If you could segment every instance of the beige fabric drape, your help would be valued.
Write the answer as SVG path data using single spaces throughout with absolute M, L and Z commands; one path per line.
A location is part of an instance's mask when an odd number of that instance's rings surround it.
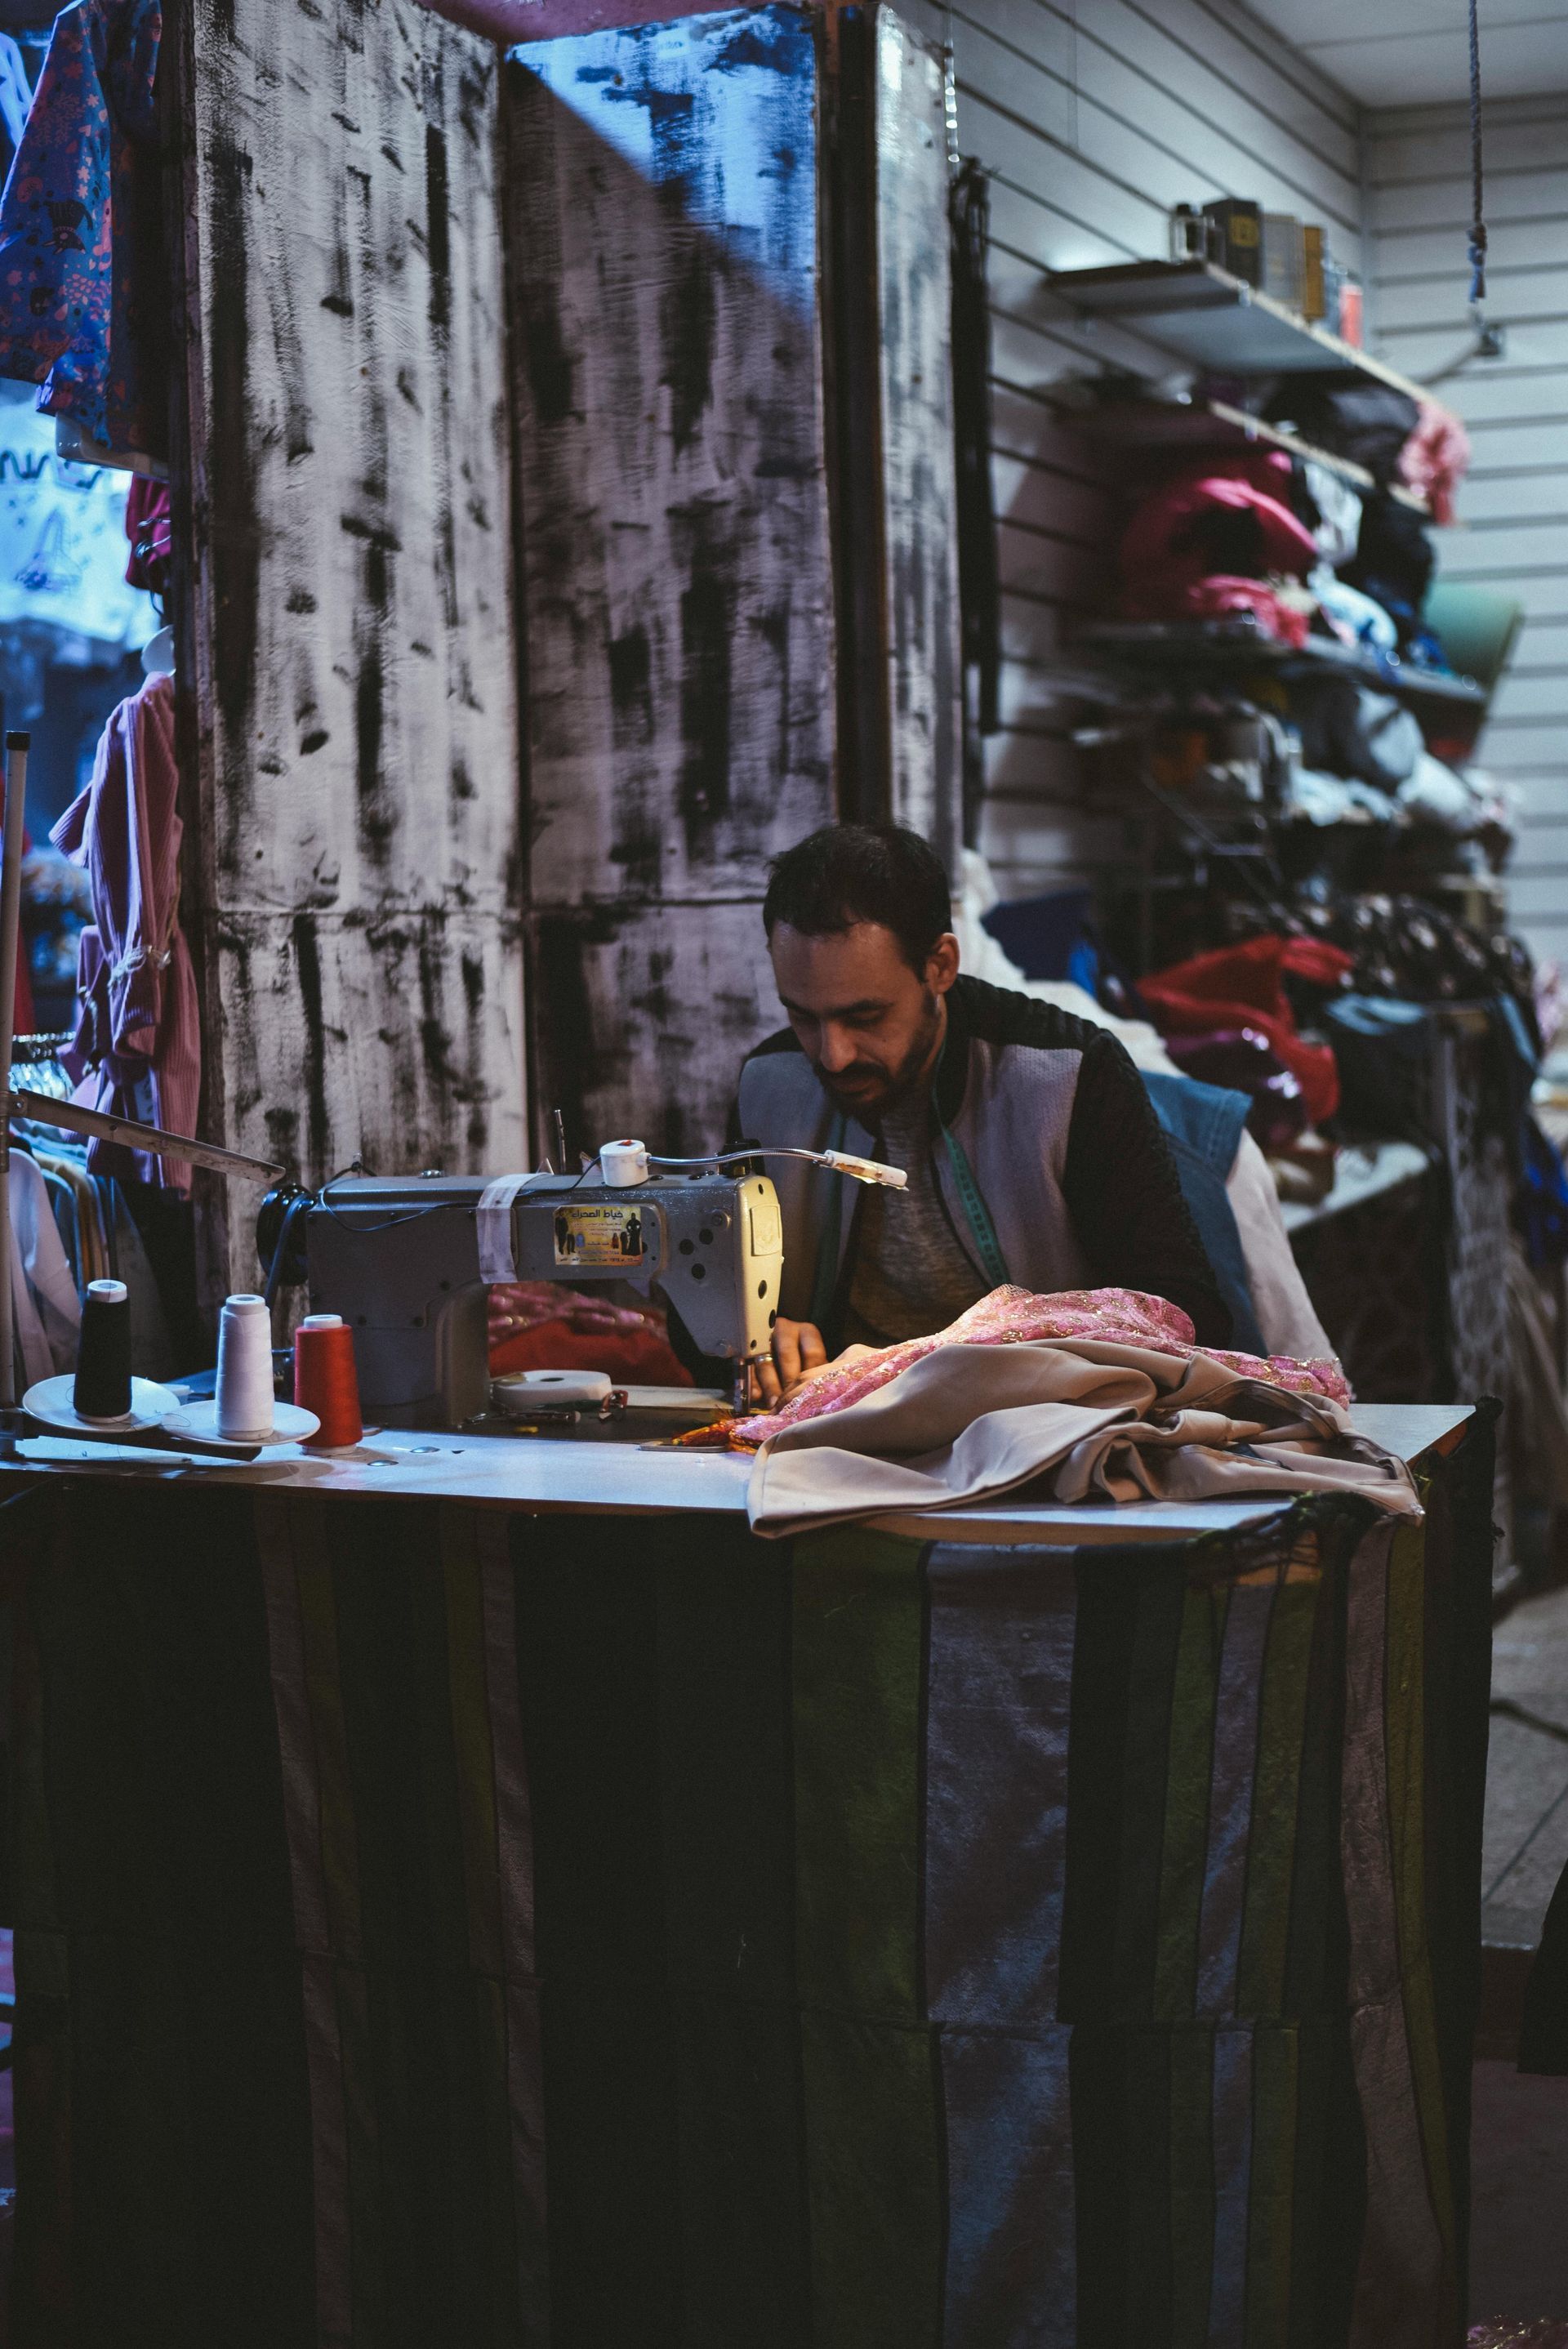
M 753 1530 L 771 1536 L 896 1511 L 941 1510 L 1032 1489 L 1029 1496 L 1063 1502 L 1210 1499 L 1326 1490 L 1361 1493 L 1395 1516 L 1419 1517 L 1421 1506 L 1406 1464 L 1354 1430 L 1348 1413 L 1333 1402 L 1244 1379 L 1199 1352 L 1188 1358 L 1110 1340 L 1074 1339 L 1012 1344 L 942 1346 L 861 1402 L 782 1431 L 758 1453 L 748 1492 Z

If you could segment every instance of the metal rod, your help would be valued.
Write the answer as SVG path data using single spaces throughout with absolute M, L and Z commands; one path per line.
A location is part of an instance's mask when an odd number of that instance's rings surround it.
M 23 1089 L 9 1091 L 9 1112 L 41 1124 L 81 1133 L 228 1174 L 271 1182 L 283 1176 L 283 1166 L 133 1121 L 90 1110 L 72 1102 Z
M 0 834 L 0 1065 L 8 1084 L 15 1030 L 16 967 L 20 925 L 20 900 L 26 767 L 31 738 L 27 732 L 9 731 L 5 736 L 5 798 L 3 831 Z M 13 1410 L 16 1403 L 11 1216 L 9 1116 L 0 1135 L 0 1410 Z

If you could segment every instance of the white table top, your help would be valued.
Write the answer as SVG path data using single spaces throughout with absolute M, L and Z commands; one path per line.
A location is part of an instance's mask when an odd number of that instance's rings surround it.
M 1357 1207 L 1406 1183 L 1426 1175 L 1430 1168 L 1427 1154 L 1414 1144 L 1398 1142 L 1343 1146 L 1337 1158 L 1333 1186 L 1323 1199 L 1314 1204 L 1283 1201 L 1282 1214 L 1287 1233 L 1291 1234 Z
M 27 1439 L 17 1448 L 20 1465 L 47 1472 L 178 1484 L 218 1478 L 281 1490 L 361 1498 L 446 1498 L 529 1513 L 744 1515 L 750 1458 L 723 1452 L 641 1450 L 634 1443 L 395 1431 L 377 1434 L 366 1448 L 394 1457 L 312 1456 L 297 1446 L 278 1447 L 253 1464 L 198 1462 L 53 1437 Z M 876 1521 L 877 1529 L 922 1538 L 1068 1546 L 1176 1539 L 1262 1522 L 1290 1504 L 1288 1495 L 1277 1499 L 1068 1506 L 1004 1501 L 993 1506 L 889 1517 Z M 1470 1417 L 1469 1405 L 1365 1406 L 1354 1410 L 1356 1425 L 1405 1459 L 1414 1458 Z

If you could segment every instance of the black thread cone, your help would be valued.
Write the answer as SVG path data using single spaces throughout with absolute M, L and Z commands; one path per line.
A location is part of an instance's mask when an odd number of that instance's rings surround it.
M 89 1282 L 83 1310 L 73 1396 L 75 1409 L 85 1419 L 105 1420 L 124 1417 L 131 1409 L 130 1324 L 127 1291 L 121 1283 Z

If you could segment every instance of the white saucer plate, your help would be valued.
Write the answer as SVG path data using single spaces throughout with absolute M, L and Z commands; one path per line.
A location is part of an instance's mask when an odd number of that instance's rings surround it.
M 179 1398 L 165 1385 L 139 1378 L 131 1379 L 131 1411 L 122 1418 L 108 1421 L 84 1418 L 74 1409 L 75 1373 L 65 1373 L 36 1383 L 27 1390 L 22 1401 L 25 1411 L 40 1423 L 62 1434 L 87 1433 L 102 1437 L 159 1430 L 179 1408 Z
M 318 1432 L 319 1417 L 305 1409 L 280 1402 L 274 1402 L 273 1430 L 264 1436 L 234 1437 L 223 1434 L 218 1427 L 216 1398 L 205 1398 L 181 1406 L 176 1397 L 170 1396 L 170 1407 L 160 1423 L 166 1433 L 210 1441 L 229 1441 L 274 1446 L 306 1442 Z

